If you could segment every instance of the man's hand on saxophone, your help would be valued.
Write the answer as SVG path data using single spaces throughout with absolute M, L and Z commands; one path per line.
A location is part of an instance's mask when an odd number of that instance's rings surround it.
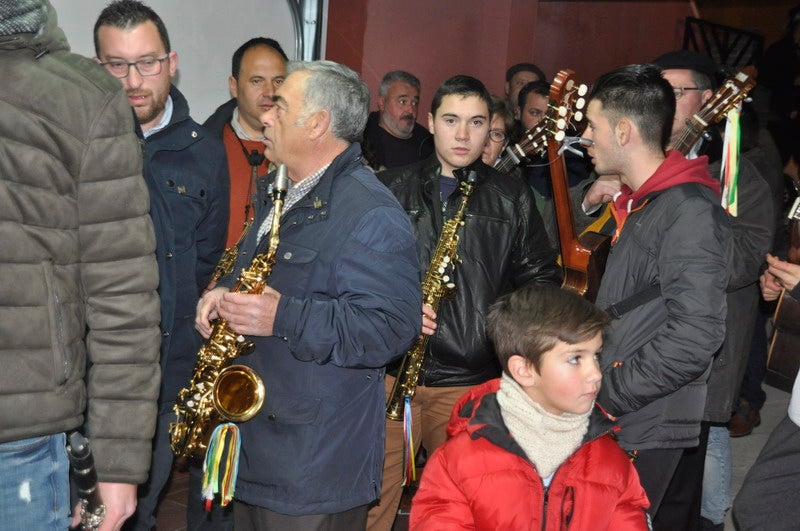
M 208 291 L 202 296 L 198 302 L 196 316 L 195 327 L 205 340 L 210 336 L 212 328 L 210 321 L 219 317 L 218 308 L 218 304 L 224 294 L 228 292 L 228 289 L 224 287 L 218 287 Z
M 264 286 L 262 294 L 234 293 L 223 287 L 216 288 L 206 293 L 199 301 L 195 323 L 195 327 L 206 340 L 210 336 L 212 329 L 211 320 L 221 317 L 227 320 L 229 328 L 235 332 L 246 335 L 263 336 L 272 336 L 275 315 L 280 297 L 280 293 L 268 286 Z
M 265 286 L 263 293 L 259 294 L 236 293 L 228 292 L 224 294 L 218 305 L 219 315 L 227 320 L 230 328 L 235 332 L 246 335 L 257 336 L 273 336 L 273 327 L 276 313 L 281 294 L 269 286 Z
M 429 305 L 423 304 L 422 307 L 422 324 L 421 333 L 425 335 L 433 335 L 438 324 L 435 322 L 437 315 L 433 309 Z

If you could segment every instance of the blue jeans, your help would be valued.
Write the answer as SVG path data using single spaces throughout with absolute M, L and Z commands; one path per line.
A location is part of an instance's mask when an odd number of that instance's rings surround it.
M 725 515 L 731 504 L 731 492 L 732 457 L 729 433 L 726 426 L 718 426 L 712 425 L 710 429 L 706 455 L 703 483 L 701 510 L 701 515 L 715 524 L 724 523 Z
M 71 522 L 69 496 L 69 467 L 66 449 L 66 439 L 63 433 L 58 434 L 0 443 L 0 527 L 7 529 L 53 530 L 64 531 L 68 529 Z

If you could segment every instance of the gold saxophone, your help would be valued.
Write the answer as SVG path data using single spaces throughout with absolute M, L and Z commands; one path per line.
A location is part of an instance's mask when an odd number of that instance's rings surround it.
M 174 410 L 178 419 L 170 425 L 171 448 L 175 455 L 202 458 L 205 454 L 213 430 L 223 421 L 244 422 L 255 416 L 262 407 L 265 394 L 264 384 L 258 374 L 247 366 L 230 364 L 234 358 L 251 353 L 254 347 L 253 343 L 230 329 L 227 319 L 219 318 L 214 321 L 210 336 L 199 352 L 192 377 L 187 387 L 180 390 Z M 286 167 L 280 165 L 272 188 L 273 204 L 273 214 L 267 251 L 254 257 L 249 268 L 242 271 L 231 291 L 239 293 L 257 294 L 262 293 L 275 261 L 279 238 L 280 219 L 288 183 Z
M 436 312 L 442 299 L 450 297 L 455 293 L 455 285 L 450 277 L 458 260 L 457 248 L 459 240 L 458 229 L 462 224 L 468 200 L 474 188 L 477 177 L 475 170 L 468 170 L 466 179 L 460 182 L 462 199 L 456 214 L 443 224 L 442 230 L 428 269 L 422 283 L 423 304 L 428 305 Z M 404 415 L 404 406 L 406 397 L 413 398 L 419 381 L 429 336 L 422 333 L 404 356 L 399 367 L 396 381 L 387 400 L 386 415 L 389 420 L 402 420 Z
M 218 280 L 223 277 L 232 273 L 238 256 L 238 247 L 244 239 L 247 234 L 250 227 L 253 222 L 253 217 L 251 217 L 245 221 L 242 232 L 234 245 L 225 249 L 217 265 L 216 265 L 211 278 L 210 285 L 215 285 Z

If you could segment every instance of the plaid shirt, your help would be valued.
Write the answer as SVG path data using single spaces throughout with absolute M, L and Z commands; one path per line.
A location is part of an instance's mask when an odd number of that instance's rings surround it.
M 309 192 L 313 188 L 314 188 L 330 165 L 329 163 L 318 170 L 314 173 L 297 183 L 291 184 L 284 201 L 284 213 L 286 212 Z M 259 228 L 257 240 L 260 242 L 265 235 L 269 232 L 271 226 L 274 213 L 274 205 Z

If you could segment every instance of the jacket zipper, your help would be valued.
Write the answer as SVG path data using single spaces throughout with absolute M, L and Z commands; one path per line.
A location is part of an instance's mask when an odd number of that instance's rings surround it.
M 542 523 L 541 530 L 546 531 L 547 514 L 549 498 L 549 486 L 545 487 L 544 488 L 543 511 L 542 518 Z

